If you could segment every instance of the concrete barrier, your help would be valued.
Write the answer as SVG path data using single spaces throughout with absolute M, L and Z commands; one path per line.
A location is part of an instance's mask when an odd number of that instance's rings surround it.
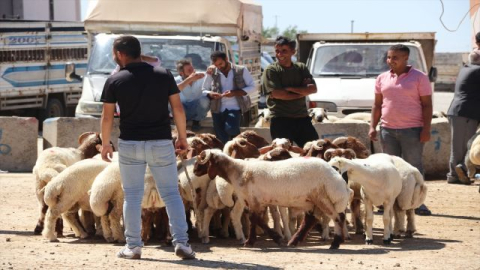
M 423 163 L 425 175 L 429 177 L 442 177 L 439 179 L 444 179 L 445 176 L 449 169 L 450 146 L 451 138 L 450 127 L 447 118 L 432 119 L 431 132 L 431 140 L 425 144 L 423 154 Z M 376 153 L 382 153 L 382 147 L 379 141 L 374 143 L 374 148 Z
M 370 151 L 370 141 L 368 137 L 369 125 L 368 123 L 318 123 L 313 125 L 318 134 L 320 139 L 328 139 L 332 141 L 339 137 L 348 136 L 352 136 L 358 138 Z
M 50 118 L 44 121 L 43 126 L 43 149 L 56 146 L 59 147 L 71 147 L 78 148 L 78 136 L 85 132 L 101 132 L 100 119 L 96 118 L 84 118 L 62 117 L 57 118 Z M 120 135 L 119 126 L 119 120 L 117 117 L 114 121 L 111 138 L 116 150 L 118 148 L 118 136 Z
M 38 120 L 33 117 L 0 117 L 0 170 L 12 172 L 31 172 L 35 164 L 37 156 Z

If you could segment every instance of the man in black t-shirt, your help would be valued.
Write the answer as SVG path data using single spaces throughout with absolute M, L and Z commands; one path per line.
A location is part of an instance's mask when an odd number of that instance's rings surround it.
M 113 53 L 115 60 L 121 68 L 119 72 L 108 78 L 105 84 L 101 99 L 104 103 L 101 124 L 102 133 L 101 138 L 110 142 L 115 106 L 117 101 L 122 111 L 120 118 L 120 136 L 118 142 L 120 171 L 124 196 L 124 205 L 123 210 L 126 241 L 126 246 L 117 253 L 117 257 L 129 259 L 140 259 L 143 245 L 141 237 L 141 205 L 144 193 L 144 177 L 147 163 L 151 173 L 155 180 L 157 188 L 165 204 L 170 223 L 176 255 L 184 259 L 194 259 L 195 255 L 188 243 L 187 227 L 184 206 L 178 190 L 178 181 L 175 152 L 180 153 L 185 152 L 188 147 L 186 139 L 186 121 L 177 86 L 172 74 L 164 68 L 155 68 L 148 64 L 141 61 L 140 55 L 141 49 L 140 42 L 134 36 L 121 36 L 115 39 L 113 46 Z M 168 107 L 169 102 L 177 128 L 178 138 L 175 144 L 176 151 L 171 142 L 171 132 Z M 110 144 L 103 144 L 101 154 L 103 159 L 108 161 L 114 152 Z

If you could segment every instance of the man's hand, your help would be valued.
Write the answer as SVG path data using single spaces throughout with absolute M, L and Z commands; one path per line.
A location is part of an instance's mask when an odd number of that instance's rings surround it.
M 312 84 L 312 79 L 310 78 L 306 78 L 305 80 L 304 78 L 303 85 L 306 86 L 309 84 Z
M 426 128 L 423 128 L 420 135 L 420 142 L 425 143 L 429 141 L 431 137 L 430 129 Z
M 222 95 L 224 97 L 233 97 L 234 95 L 232 91 L 230 90 L 225 91 Z
M 113 149 L 111 144 L 102 145 L 101 150 L 101 156 L 104 161 L 111 162 L 111 161 L 113 157 Z
M 182 156 L 186 154 L 188 150 L 188 146 L 187 139 L 185 138 L 177 138 L 177 139 L 175 143 L 175 153 L 180 156 Z
M 208 75 L 212 75 L 216 67 L 213 65 L 211 65 L 207 68 L 206 73 Z
M 210 99 L 217 100 L 222 98 L 223 97 L 222 94 L 216 93 L 217 92 L 212 92 L 208 94 L 208 96 Z
M 374 128 L 372 127 L 371 126 L 368 134 L 371 141 L 375 141 L 379 140 L 377 138 L 377 130 Z
M 191 80 L 191 82 L 194 82 L 205 77 L 205 74 L 203 73 L 197 73 L 194 71 L 193 73 L 189 75 L 187 79 Z

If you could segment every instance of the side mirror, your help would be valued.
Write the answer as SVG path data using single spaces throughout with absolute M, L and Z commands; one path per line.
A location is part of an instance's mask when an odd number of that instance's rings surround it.
M 436 67 L 431 67 L 430 71 L 429 72 L 429 78 L 430 82 L 435 82 L 437 79 L 438 71 Z
M 75 73 L 75 64 L 71 62 L 67 62 L 65 65 L 65 78 L 68 82 L 72 82 L 75 80 L 81 81 L 82 79 L 82 77 Z

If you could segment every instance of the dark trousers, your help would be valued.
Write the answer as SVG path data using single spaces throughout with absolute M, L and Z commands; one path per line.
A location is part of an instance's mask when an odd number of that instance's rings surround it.
M 217 138 L 225 144 L 227 142 L 232 138 L 240 134 L 241 112 L 240 110 L 229 110 L 227 109 L 220 113 L 212 113 L 212 117 L 214 129 Z
M 310 141 L 317 140 L 319 137 L 316 131 L 311 122 L 311 117 L 297 118 L 273 117 L 271 120 L 270 132 L 272 139 L 281 138 L 288 138 L 291 142 L 295 142 L 299 147 L 303 147 L 305 143 Z
M 478 127 L 479 121 L 473 119 L 465 118 L 467 117 L 453 116 L 449 115 L 448 118 L 450 124 L 451 130 L 451 151 L 449 163 L 450 167 L 449 173 L 447 175 L 447 180 L 451 178 L 458 178 L 455 168 L 458 164 L 463 164 L 465 160 L 464 160 L 467 150 L 467 143 L 474 134 L 475 134 Z

